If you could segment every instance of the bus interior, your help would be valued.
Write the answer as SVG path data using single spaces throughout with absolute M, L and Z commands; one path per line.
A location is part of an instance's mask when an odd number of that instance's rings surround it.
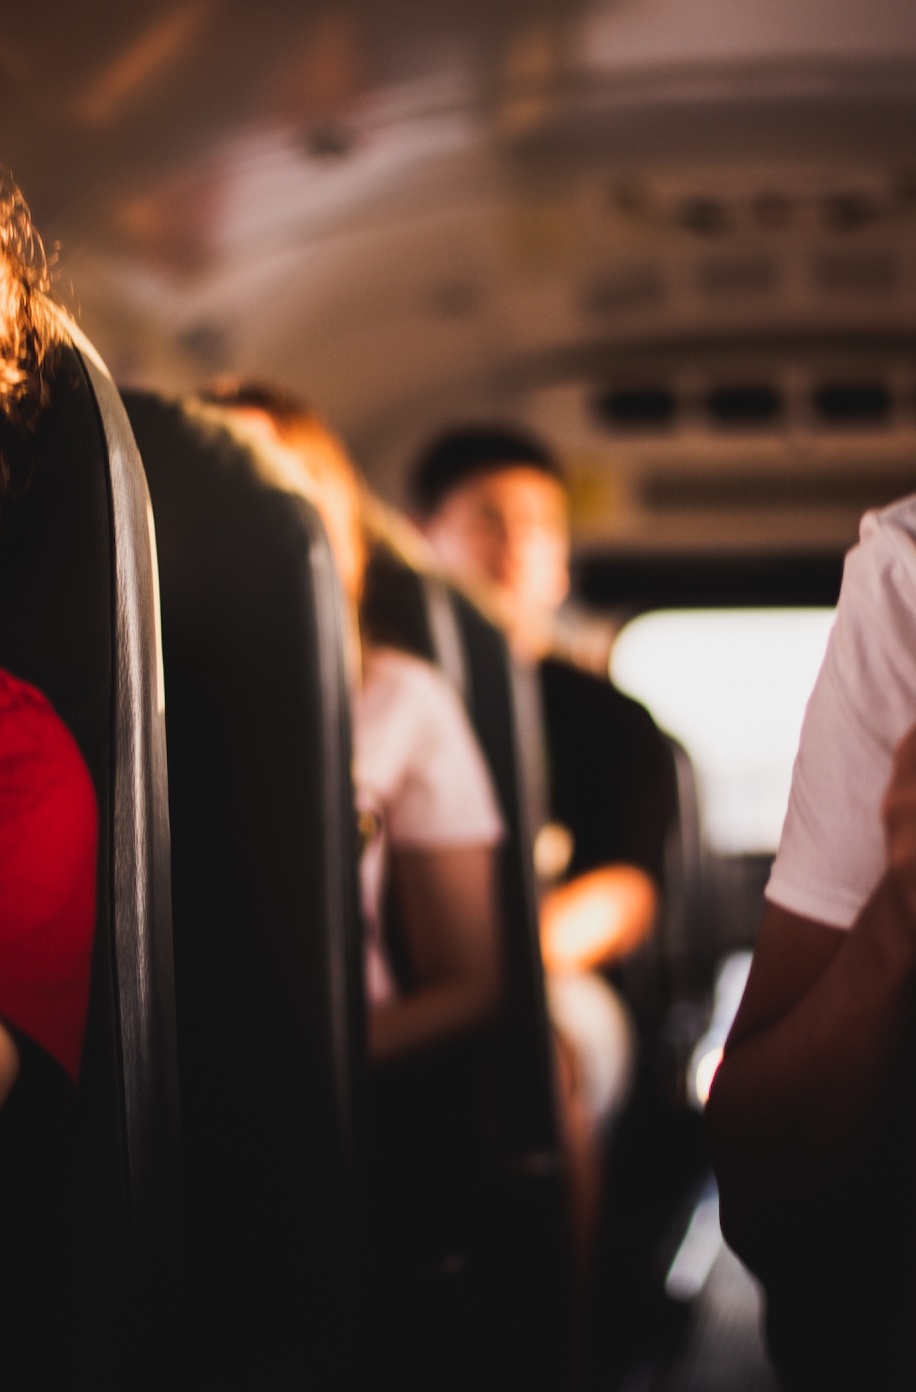
M 50 540 L 1 547 L 0 665 L 29 674 L 81 728 L 97 647 L 118 696 L 85 737 L 104 769 L 113 837 L 105 857 L 108 1021 L 87 1044 L 88 1071 L 105 1079 L 81 1126 L 108 1132 L 79 1242 L 104 1229 L 108 1245 L 77 1306 L 97 1386 L 351 1387 L 384 1373 L 401 1387 L 533 1386 L 548 1392 L 767 1392 L 778 1385 L 766 1354 L 760 1287 L 722 1241 L 701 1110 L 748 972 L 807 698 L 825 649 L 844 564 L 863 512 L 912 492 L 916 460 L 916 12 L 901 0 L 487 0 L 313 0 L 252 6 L 237 0 L 48 1 L 38 12 L 8 6 L 0 17 L 2 159 L 23 191 L 52 263 L 53 293 L 73 320 L 81 386 L 53 403 L 79 437 L 96 502 L 28 496 Z M 419 1303 L 379 1331 L 378 1290 L 389 1277 L 365 1247 L 366 1088 L 344 654 L 327 546 L 316 515 L 234 456 L 216 460 L 174 403 L 226 374 L 276 382 L 306 397 L 338 431 L 397 527 L 411 461 L 434 432 L 463 421 L 505 421 L 533 431 L 556 450 L 569 488 L 573 583 L 556 639 L 566 659 L 610 678 L 646 706 L 676 748 L 678 814 L 667 844 L 665 902 L 653 936 L 614 977 L 638 1025 L 639 1061 L 634 1095 L 607 1152 L 607 1194 L 580 1349 L 570 1355 L 568 1280 L 539 956 L 527 933 L 532 889 L 523 854 L 505 872 L 517 1032 L 498 1073 L 501 1171 L 467 1189 L 477 1207 L 410 1290 Z M 471 717 L 493 770 L 515 849 L 523 850 L 509 685 L 500 641 L 465 596 L 448 590 L 446 604 L 473 690 Z M 388 602 L 406 647 L 448 668 L 423 577 L 392 569 Z M 104 510 L 90 585 L 65 521 Z M 480 1157 L 452 1139 L 439 1190 Z M 146 829 L 132 870 L 119 847 L 133 823 Z M 243 1011 L 244 1058 L 226 1068 Z M 181 926 L 212 921 L 205 942 Z M 62 425 L 47 450 L 68 456 Z

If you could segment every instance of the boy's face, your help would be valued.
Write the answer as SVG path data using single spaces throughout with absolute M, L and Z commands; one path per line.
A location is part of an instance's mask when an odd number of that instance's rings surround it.
M 487 586 L 510 633 L 545 624 L 558 609 L 569 589 L 569 534 L 567 500 L 561 484 L 535 467 L 509 464 L 471 478 L 450 493 L 426 525 L 426 533 L 448 573 L 467 584 Z

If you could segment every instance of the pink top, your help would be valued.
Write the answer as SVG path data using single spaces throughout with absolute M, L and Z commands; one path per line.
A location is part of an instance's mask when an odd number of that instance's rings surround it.
M 397 987 L 384 950 L 381 916 L 389 847 L 444 848 L 496 844 L 503 836 L 503 824 L 488 770 L 459 697 L 441 673 L 431 665 L 392 649 L 375 649 L 366 654 L 363 686 L 353 700 L 354 742 L 354 778 L 358 811 L 368 836 L 361 862 L 361 896 L 367 932 L 366 970 L 369 1001 L 382 1002 L 397 994 Z

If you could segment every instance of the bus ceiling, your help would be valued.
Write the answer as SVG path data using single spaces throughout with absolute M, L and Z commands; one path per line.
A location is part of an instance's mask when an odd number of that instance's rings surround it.
M 909 488 L 916 436 L 916 13 L 902 0 L 794 0 L 589 0 L 463 0 L 429 6 L 414 0 L 366 0 L 257 9 L 239 0 L 90 0 L 78 6 L 47 0 L 39 26 L 26 8 L 0 18 L 3 151 L 51 248 L 60 246 L 58 287 L 121 381 L 180 391 L 224 370 L 275 376 L 305 393 L 343 429 L 380 489 L 399 501 L 405 462 L 428 431 L 455 417 L 511 416 L 547 433 L 567 461 L 579 550 L 611 543 L 637 549 L 844 547 L 862 510 Z

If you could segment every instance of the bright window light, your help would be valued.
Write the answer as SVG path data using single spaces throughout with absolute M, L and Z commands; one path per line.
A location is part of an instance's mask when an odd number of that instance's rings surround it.
M 610 660 L 613 681 L 646 705 L 657 721 L 684 745 L 696 765 L 708 840 L 714 849 L 727 853 L 772 852 L 777 846 L 787 804 L 792 769 L 806 703 L 823 658 L 834 611 L 827 609 L 656 611 L 633 620 L 619 635 Z

